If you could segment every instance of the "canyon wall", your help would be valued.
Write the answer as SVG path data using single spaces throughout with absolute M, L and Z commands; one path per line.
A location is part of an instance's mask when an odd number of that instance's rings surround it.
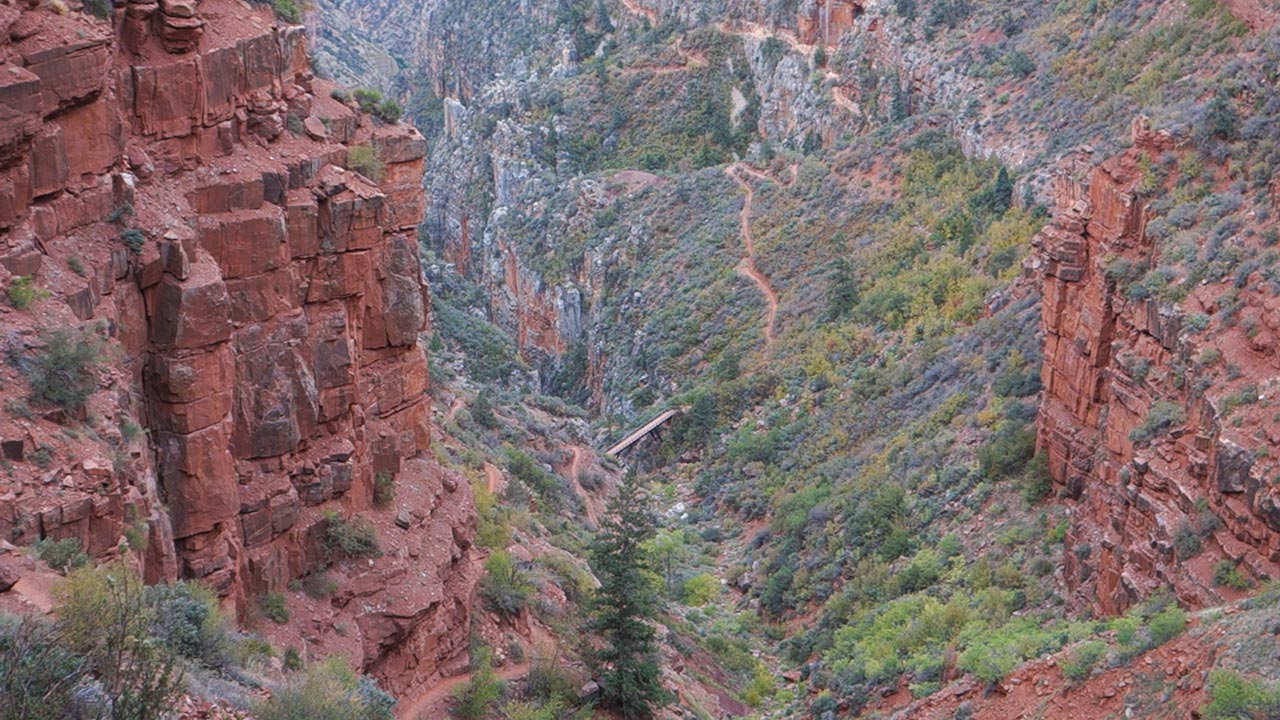
M 1280 569 L 1280 498 L 1271 484 L 1277 466 L 1272 456 L 1280 440 L 1267 400 L 1274 387 L 1277 304 L 1272 294 L 1254 285 L 1261 275 L 1246 273 L 1242 312 L 1247 320 L 1234 327 L 1191 328 L 1188 318 L 1216 313 L 1229 284 L 1205 281 L 1181 305 L 1135 298 L 1122 287 L 1127 268 L 1155 267 L 1160 251 L 1146 230 L 1150 209 L 1140 190 L 1143 159 L 1178 152 L 1179 144 L 1168 133 L 1154 133 L 1142 117 L 1134 122 L 1132 148 L 1096 164 L 1087 153 L 1072 158 L 1057 177 L 1054 221 L 1038 236 L 1031 266 L 1043 280 L 1044 397 L 1039 418 L 1039 445 L 1048 456 L 1051 473 L 1073 513 L 1065 575 L 1078 603 L 1115 614 L 1158 588 L 1170 587 L 1193 608 L 1210 604 L 1233 592 L 1214 581 L 1215 565 L 1225 559 L 1256 578 L 1276 577 Z M 1213 352 L 1236 371 L 1222 373 Z
M 76 537 L 98 559 L 144 543 L 147 579 L 191 578 L 206 582 L 244 613 L 257 597 L 330 562 L 325 529 L 356 514 L 371 520 L 389 551 L 347 573 L 352 592 L 334 597 L 334 612 L 346 611 L 357 629 L 341 649 L 396 691 L 423 682 L 465 659 L 471 589 L 476 579 L 469 549 L 475 521 L 469 483 L 431 461 L 427 363 L 419 340 L 430 307 L 417 256 L 426 140 L 410 126 L 379 124 L 338 100 L 310 71 L 305 31 L 234 0 L 169 0 L 104 7 L 105 19 L 31 3 L 0 5 L 0 283 L 33 282 L 40 295 L 31 309 L 5 308 L 4 414 L 0 426 L 8 474 L 0 480 L 0 534 L 16 543 Z M 101 349 L 85 411 L 69 414 L 28 395 L 23 372 L 52 347 L 59 329 Z M 394 508 L 372 510 L 375 476 L 394 478 L 398 492 Z

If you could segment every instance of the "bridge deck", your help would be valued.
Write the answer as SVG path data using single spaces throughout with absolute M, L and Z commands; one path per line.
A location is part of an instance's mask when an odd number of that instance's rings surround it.
M 676 415 L 682 412 L 683 408 L 673 408 L 663 412 L 607 450 L 606 454 L 614 456 L 626 450 Z

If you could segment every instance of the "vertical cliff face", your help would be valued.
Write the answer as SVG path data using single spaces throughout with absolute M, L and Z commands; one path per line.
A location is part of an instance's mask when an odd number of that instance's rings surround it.
M 0 283 L 32 282 L 42 293 L 28 310 L 7 309 L 5 396 L 9 403 L 26 403 L 22 369 L 46 352 L 55 329 L 95 338 L 106 351 L 94 368 L 96 387 L 79 422 L 32 399 L 30 412 L 10 412 L 0 423 L 10 474 L 0 482 L 0 532 L 17 543 L 74 536 L 97 558 L 115 554 L 126 529 L 146 530 L 148 577 L 202 579 L 243 610 L 252 596 L 284 585 L 325 562 L 322 534 L 336 516 L 369 515 L 392 550 L 367 568 L 350 571 L 350 583 L 366 590 L 349 611 L 360 631 L 340 649 L 399 689 L 425 680 L 465 653 L 470 590 L 475 579 L 469 552 L 475 516 L 468 484 L 431 462 L 427 365 L 419 340 L 429 305 L 419 266 L 416 227 L 423 215 L 424 138 L 408 125 L 379 125 L 336 99 L 309 71 L 305 32 L 232 0 L 120 4 L 107 20 L 25 4 L 0 7 Z M 398 508 L 371 514 L 374 476 L 392 476 L 402 490 Z M 343 613 L 351 596 L 331 608 Z
M 1271 454 L 1278 439 L 1273 416 L 1260 407 L 1238 411 L 1228 424 L 1228 402 L 1264 405 L 1271 383 L 1250 385 L 1274 371 L 1273 297 L 1254 290 L 1248 274 L 1244 305 L 1265 333 L 1227 327 L 1212 341 L 1188 327 L 1191 314 L 1215 312 L 1226 285 L 1205 282 L 1182 305 L 1162 304 L 1154 298 L 1137 299 L 1121 287 L 1127 268 L 1155 266 L 1160 252 L 1145 230 L 1150 210 L 1140 191 L 1143 159 L 1176 150 L 1173 137 L 1152 132 L 1141 118 L 1134 123 L 1133 148 L 1094 166 L 1085 156 L 1063 171 L 1056 184 L 1057 207 L 1052 224 L 1037 238 L 1036 268 L 1043 274 L 1044 399 L 1039 418 L 1039 443 L 1049 456 L 1051 472 L 1074 512 L 1066 573 L 1081 602 L 1108 613 L 1118 612 L 1156 588 L 1171 586 L 1186 603 L 1201 607 L 1230 591 L 1214 587 L 1214 564 L 1225 558 L 1257 577 L 1274 577 L 1280 570 L 1280 506 L 1270 481 L 1275 469 Z M 1205 347 L 1225 356 L 1228 364 L 1241 368 L 1238 377 L 1220 377 L 1198 357 Z M 1236 402 L 1226 400 L 1241 391 L 1252 395 Z

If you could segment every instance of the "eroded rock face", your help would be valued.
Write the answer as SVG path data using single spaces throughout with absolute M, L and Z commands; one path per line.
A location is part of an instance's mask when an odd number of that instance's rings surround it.
M 1148 209 L 1138 190 L 1140 157 L 1172 150 L 1176 143 L 1168 134 L 1151 132 L 1142 118 L 1134 123 L 1134 148 L 1094 166 L 1087 154 L 1065 168 L 1056 181 L 1057 205 L 1052 223 L 1037 237 L 1032 267 L 1043 277 L 1044 397 L 1039 417 L 1039 445 L 1048 455 L 1052 477 L 1074 506 L 1066 573 L 1079 601 L 1106 613 L 1117 613 L 1158 587 L 1172 586 L 1185 602 L 1199 607 L 1220 599 L 1213 582 L 1213 565 L 1226 557 L 1261 578 L 1280 573 L 1280 523 L 1274 512 L 1278 501 L 1266 478 L 1274 475 L 1272 419 L 1243 415 L 1242 422 L 1222 423 L 1221 399 L 1237 389 L 1195 361 L 1206 340 L 1257 379 L 1274 363 L 1273 343 L 1251 341 L 1240 331 L 1227 331 L 1211 341 L 1185 329 L 1189 312 L 1209 313 L 1222 288 L 1201 286 L 1179 307 L 1150 299 L 1131 299 L 1118 285 L 1126 266 L 1143 267 L 1156 250 L 1145 231 Z M 1204 539 L 1198 553 L 1179 552 L 1174 539 L 1189 532 Z M 1261 311 L 1274 300 L 1250 296 L 1244 303 Z
M 230 0 L 118 3 L 110 23 L 84 15 L 0 7 L 0 284 L 28 275 L 51 294 L 32 316 L 7 315 L 16 323 L 10 351 L 36 353 L 44 333 L 62 326 L 89 328 L 123 356 L 104 365 L 86 416 L 141 425 L 149 433 L 124 432 L 56 454 L 48 470 L 31 462 L 59 428 L 41 417 L 0 420 L 5 460 L 17 464 L 16 480 L 0 483 L 0 532 L 6 540 L 77 537 L 95 557 L 113 556 L 130 526 L 150 540 L 141 561 L 152 581 L 182 577 L 204 580 L 241 610 L 259 593 L 279 590 L 321 562 L 319 537 L 329 516 L 363 514 L 414 554 L 395 552 L 347 571 L 361 601 L 335 603 L 359 625 L 357 642 L 337 648 L 399 690 L 418 684 L 464 659 L 474 571 L 469 552 L 475 517 L 469 487 L 431 462 L 427 363 L 419 340 L 430 308 L 418 261 L 416 226 L 422 220 L 425 140 L 410 126 L 382 126 L 329 96 L 330 87 L 310 75 L 304 32 Z M 349 148 L 372 146 L 386 167 L 380 184 L 346 168 Z M 395 475 L 404 500 L 394 509 L 371 513 L 374 475 Z M 396 515 L 412 518 L 408 528 L 391 525 Z M 94 449 L 115 460 L 78 457 Z

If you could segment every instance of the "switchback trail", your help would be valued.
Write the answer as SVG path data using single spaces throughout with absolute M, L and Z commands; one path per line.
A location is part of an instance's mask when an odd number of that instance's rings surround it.
M 634 14 L 640 15 L 648 19 L 651 25 L 657 25 L 657 11 L 641 6 L 634 0 L 623 0 L 622 4 L 626 9 Z
M 735 163 L 725 169 L 725 173 L 741 187 L 745 194 L 745 200 L 740 214 L 741 232 L 746 254 L 737 267 L 738 272 L 751 279 L 757 285 L 767 304 L 764 333 L 766 355 L 771 351 L 775 336 L 775 325 L 778 306 L 778 297 L 765 275 L 758 269 L 750 219 L 753 211 L 754 189 L 738 172 L 739 168 L 748 175 L 774 181 L 770 177 L 741 163 Z

